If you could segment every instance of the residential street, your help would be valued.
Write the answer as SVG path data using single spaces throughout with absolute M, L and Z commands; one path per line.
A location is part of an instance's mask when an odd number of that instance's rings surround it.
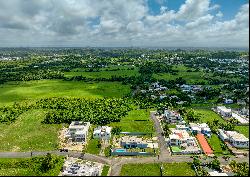
M 155 114 L 156 112 L 155 111 L 151 111 L 150 114 L 151 119 L 153 120 L 155 129 L 157 133 L 158 139 L 158 143 L 160 151 L 160 159 L 165 158 L 163 157 L 169 156 L 171 155 L 166 145 L 165 139 L 166 138 L 162 135 L 163 131 L 161 127 L 160 123 L 156 117 Z

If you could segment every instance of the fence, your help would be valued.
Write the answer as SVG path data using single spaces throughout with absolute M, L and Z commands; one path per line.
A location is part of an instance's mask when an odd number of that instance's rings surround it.
M 120 132 L 120 134 L 127 135 L 151 135 L 152 133 L 138 132 Z
M 116 151 L 116 149 L 115 149 L 111 151 L 111 155 L 113 155 L 114 157 L 114 155 L 129 156 L 143 156 L 150 155 L 154 155 L 154 153 L 148 152 L 129 152 L 125 151 L 121 152 Z

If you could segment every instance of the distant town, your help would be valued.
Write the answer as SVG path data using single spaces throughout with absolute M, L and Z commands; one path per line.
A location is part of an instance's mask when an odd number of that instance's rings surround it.
M 245 51 L 211 50 L 195 49 L 191 50 L 177 49 L 171 50 L 161 49 L 127 48 L 1 48 L 0 53 L 0 124 L 1 131 L 0 138 L 0 175 L 27 175 L 78 176 L 116 176 L 123 175 L 130 176 L 134 174 L 149 176 L 153 175 L 210 176 L 220 176 L 248 175 L 249 162 L 249 53 Z

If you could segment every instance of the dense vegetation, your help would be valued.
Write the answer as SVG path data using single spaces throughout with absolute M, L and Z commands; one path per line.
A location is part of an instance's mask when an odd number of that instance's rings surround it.
M 120 99 L 116 98 L 110 99 L 95 99 L 73 98 L 48 98 L 46 99 L 42 99 L 36 103 L 36 108 L 48 109 L 52 109 L 47 113 L 43 122 L 49 124 L 71 123 L 73 121 L 88 121 L 94 124 L 101 125 L 105 125 L 111 122 L 118 122 L 123 117 L 131 110 L 131 105 L 130 107 L 131 102 L 129 100 L 120 98 Z
M 4 171 L 12 171 L 12 169 L 23 169 L 23 174 L 12 174 L 15 175 L 22 176 L 26 175 L 31 176 L 46 176 L 50 175 L 53 176 L 57 176 L 59 173 L 63 164 L 63 157 L 48 154 L 45 156 L 38 157 L 19 159 L 11 159 L 1 160 L 0 158 L 0 169 L 1 173 L 0 174 Z

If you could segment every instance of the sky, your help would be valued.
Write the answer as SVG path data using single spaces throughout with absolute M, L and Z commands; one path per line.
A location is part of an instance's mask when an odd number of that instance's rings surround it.
M 224 47 L 249 47 L 249 0 L 7 0 L 0 0 L 0 47 L 105 47 Z

